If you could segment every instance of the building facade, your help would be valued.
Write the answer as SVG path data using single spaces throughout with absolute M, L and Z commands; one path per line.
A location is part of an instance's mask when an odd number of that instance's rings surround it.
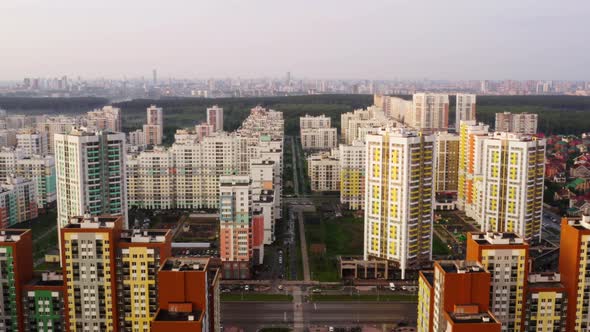
M 207 124 L 212 127 L 212 131 L 215 132 L 219 131 L 223 131 L 223 108 L 219 107 L 215 105 L 207 109 Z
M 540 330 L 562 332 L 566 331 L 566 324 L 568 300 L 566 290 L 560 281 L 560 274 L 553 272 L 531 274 L 528 276 L 527 291 L 527 297 L 525 306 L 524 325 L 524 331 L 529 332 L 535 332 Z
M 330 191 L 340 191 L 340 162 L 336 153 L 319 153 L 311 155 L 307 158 L 307 164 L 308 176 L 310 179 L 310 183 L 311 191 L 315 192 Z
M 413 104 L 411 112 L 406 117 L 404 122 L 413 128 L 421 130 L 427 133 L 432 133 L 438 131 L 447 131 L 449 126 L 448 124 L 449 110 L 449 100 L 448 95 L 427 93 L 417 93 L 413 95 Z
M 65 309 L 64 296 L 63 277 L 61 274 L 49 273 L 42 273 L 41 278 L 33 278 L 28 284 L 24 285 L 23 290 L 24 331 L 53 332 L 62 332 L 66 331 L 65 320 Z
M 337 147 L 337 128 L 313 128 L 311 129 L 301 129 L 301 143 L 304 150 L 322 150 L 331 149 Z
M 339 144 L 339 151 L 340 186 L 340 202 L 352 210 L 358 210 L 364 208 L 365 190 L 365 168 L 366 150 L 365 143 L 361 141 L 355 141 L 350 145 Z
M 398 128 L 386 128 L 378 135 L 368 135 L 366 143 L 366 182 L 365 195 L 364 258 L 376 257 L 397 263 L 402 273 L 402 278 L 405 278 L 405 270 L 410 267 L 416 267 L 432 259 L 431 244 L 433 213 L 433 178 L 434 136 L 421 136 L 415 131 Z
M 496 113 L 495 118 L 495 130 L 499 132 L 507 132 L 518 133 L 522 134 L 533 135 L 537 134 L 538 120 L 538 115 L 533 113 L 516 113 L 505 112 L 501 113 Z
M 153 146 L 154 145 L 161 145 L 163 138 L 163 126 L 164 128 L 163 119 L 163 109 L 159 108 L 154 105 L 152 105 L 146 109 L 147 117 L 147 123 L 143 126 L 143 130 L 145 137 L 145 144 Z
M 456 97 L 455 123 L 455 128 L 456 132 L 460 132 L 460 127 L 461 121 L 476 121 L 476 94 L 457 94 Z

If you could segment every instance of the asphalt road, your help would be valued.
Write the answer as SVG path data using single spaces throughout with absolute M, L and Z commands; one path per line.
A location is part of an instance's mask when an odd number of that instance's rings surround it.
M 306 326 L 312 325 L 331 326 L 353 326 L 365 324 L 396 324 L 403 321 L 415 324 L 417 317 L 417 304 L 396 302 L 385 303 L 367 302 L 320 302 L 303 304 L 303 316 Z M 224 302 L 221 307 L 222 323 L 223 327 L 235 326 L 244 328 L 245 332 L 254 331 L 262 327 L 271 326 L 291 326 L 293 322 L 293 304 L 283 302 L 279 303 L 265 302 Z

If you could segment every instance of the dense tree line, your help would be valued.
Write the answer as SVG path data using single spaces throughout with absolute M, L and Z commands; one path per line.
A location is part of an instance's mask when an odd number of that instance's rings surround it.
M 69 114 L 85 112 L 85 111 L 108 104 L 108 99 L 95 97 L 58 98 L 40 98 L 18 97 L 0 97 L 0 109 L 5 109 L 15 113 L 35 114 L 54 113 Z

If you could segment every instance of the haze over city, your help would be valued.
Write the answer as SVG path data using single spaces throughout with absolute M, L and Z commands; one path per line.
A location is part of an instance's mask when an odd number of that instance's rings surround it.
M 590 74 L 586 36 L 589 26 L 590 3 L 586 1 L 506 1 L 332 1 L 172 1 L 163 6 L 161 1 L 109 0 L 98 2 L 25 0 L 21 1 L 4 1 L 0 6 L 0 27 L 3 31 L 0 64 L 1 80 L 20 80 L 27 76 L 71 76 L 119 78 L 149 76 L 152 69 L 157 67 L 162 78 L 251 77 L 282 76 L 289 71 L 306 78 L 403 79 L 531 79 L 582 80 Z

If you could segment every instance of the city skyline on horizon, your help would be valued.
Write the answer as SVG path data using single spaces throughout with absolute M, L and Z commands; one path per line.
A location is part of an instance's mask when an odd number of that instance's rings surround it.
M 476 4 L 463 0 L 442 3 L 434 2 L 376 1 L 369 6 L 351 1 L 328 1 L 313 5 L 308 1 L 287 4 L 261 0 L 255 4 L 233 1 L 196 4 L 179 0 L 175 6 L 162 7 L 157 1 L 103 1 L 101 5 L 81 4 L 66 0 L 58 4 L 50 4 L 37 0 L 29 0 L 0 6 L 5 16 L 1 22 L 5 27 L 20 26 L 18 32 L 6 35 L 0 67 L 4 80 L 18 80 L 24 76 L 53 77 L 68 72 L 87 77 L 118 77 L 122 71 L 134 77 L 149 76 L 153 68 L 159 68 L 164 76 L 185 77 L 251 77 L 259 75 L 282 76 L 287 70 L 308 77 L 343 79 L 349 77 L 363 77 L 370 80 L 396 77 L 410 79 L 429 77 L 433 79 L 470 80 L 486 78 L 492 80 L 508 78 L 516 80 L 532 79 L 581 80 L 590 76 L 587 56 L 590 47 L 581 41 L 588 26 L 586 18 L 590 12 L 590 4 L 577 0 L 570 0 L 571 6 L 547 1 L 522 1 L 515 3 L 506 0 Z

